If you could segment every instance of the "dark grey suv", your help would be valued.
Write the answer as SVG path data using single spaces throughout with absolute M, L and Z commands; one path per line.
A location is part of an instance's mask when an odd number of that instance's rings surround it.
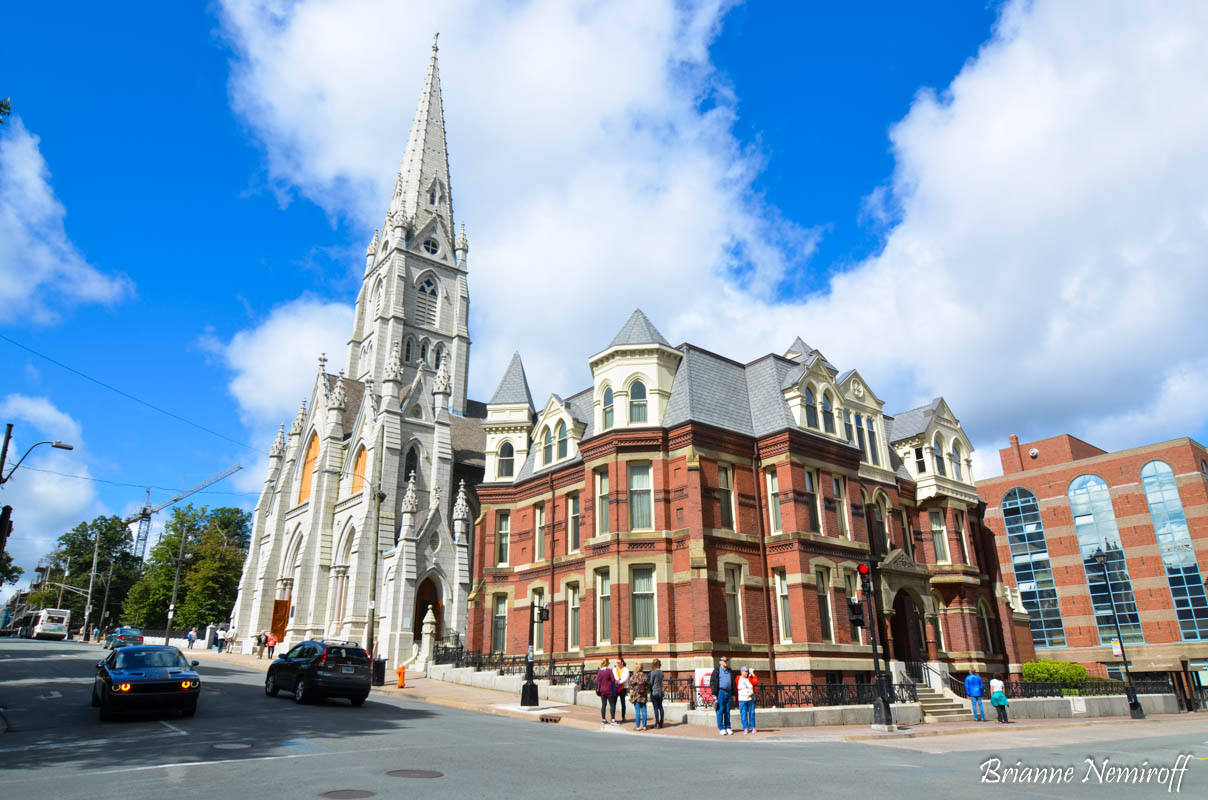
M 361 706 L 369 695 L 371 684 L 371 661 L 368 653 L 354 642 L 318 641 L 305 641 L 295 646 L 271 664 L 266 675 L 265 692 L 267 696 L 276 696 L 281 690 L 292 691 L 296 703 L 306 703 L 326 697 L 347 697 L 354 706 Z

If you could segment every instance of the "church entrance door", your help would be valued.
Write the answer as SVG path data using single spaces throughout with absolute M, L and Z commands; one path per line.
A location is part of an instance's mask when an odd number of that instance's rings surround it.
M 893 608 L 894 612 L 891 624 L 893 639 L 893 659 L 905 662 L 917 662 L 925 660 L 919 613 L 908 593 L 900 590 L 894 600 Z
M 423 630 L 423 621 L 429 608 L 432 608 L 436 624 L 436 637 L 440 637 L 442 630 L 442 608 L 439 590 L 433 579 L 429 578 L 423 581 L 417 590 L 415 607 L 416 611 L 413 630 L 415 637 L 414 641 L 418 643 L 422 640 Z

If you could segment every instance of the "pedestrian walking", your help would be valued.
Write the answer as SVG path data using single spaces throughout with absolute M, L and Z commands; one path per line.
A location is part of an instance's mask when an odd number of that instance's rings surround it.
M 602 727 L 608 724 L 616 725 L 616 709 L 617 691 L 615 673 L 609 665 L 609 660 L 606 658 L 601 660 L 601 666 L 597 673 L 597 694 L 601 699 L 601 720 Z M 606 719 L 606 709 L 609 713 L 611 719 Z
M 661 667 L 661 659 L 655 658 L 648 676 L 650 689 L 650 696 L 656 728 L 663 728 L 664 720 L 664 710 L 663 706 L 664 694 L 664 677 Z
M 751 680 L 750 670 L 745 666 L 741 668 L 737 683 L 737 695 L 740 713 L 740 719 L 744 734 L 755 733 L 755 687 Z
M 187 649 L 192 650 L 197 637 L 197 628 L 194 626 L 187 634 Z
M 236 631 L 233 625 L 227 629 L 225 650 L 228 652 L 233 652 L 237 643 Z
M 1005 685 L 1003 680 L 996 676 L 990 680 L 991 704 L 995 709 L 997 713 L 997 722 L 1005 724 L 1009 723 L 1007 709 L 1009 702 L 1005 694 Z
M 92 641 L 98 641 L 99 639 L 100 631 L 99 627 L 94 627 L 92 633 Z
M 226 642 L 226 630 L 219 628 L 216 635 L 216 645 L 217 651 L 220 655 L 222 653 Z
M 649 678 L 644 666 L 639 664 L 636 671 L 631 674 L 627 683 L 627 689 L 635 711 L 635 731 L 647 731 L 647 704 L 649 697 Z
M 274 656 L 274 652 L 278 642 L 277 637 L 270 631 L 267 638 L 268 656 L 271 660 Z
M 710 689 L 715 699 L 714 703 L 718 730 L 720 735 L 732 735 L 730 724 L 730 707 L 735 688 L 735 678 L 729 667 L 727 658 L 723 656 L 719 660 L 718 666 L 712 671 L 710 678 Z
M 972 710 L 976 721 L 985 721 L 984 710 L 982 703 L 982 699 L 984 692 L 984 684 L 982 679 L 975 671 L 971 669 L 965 680 L 965 687 L 966 693 L 971 702 Z
M 621 712 L 621 724 L 626 724 L 626 701 L 628 694 L 628 680 L 630 676 L 630 672 L 623 657 L 618 656 L 614 670 L 615 679 Z

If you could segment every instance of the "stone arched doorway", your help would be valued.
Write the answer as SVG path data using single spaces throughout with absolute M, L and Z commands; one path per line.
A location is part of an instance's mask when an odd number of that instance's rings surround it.
M 432 609 L 436 624 L 436 634 L 439 639 L 443 629 L 443 610 L 439 588 L 435 580 L 430 577 L 423 581 L 417 589 L 415 605 L 414 634 L 414 640 L 417 644 L 422 640 L 423 632 L 423 621 L 429 608 Z
M 907 591 L 899 591 L 895 597 L 893 605 L 893 614 L 890 620 L 893 646 L 892 659 L 905 662 L 919 662 L 927 660 L 927 653 L 923 636 L 922 613 Z

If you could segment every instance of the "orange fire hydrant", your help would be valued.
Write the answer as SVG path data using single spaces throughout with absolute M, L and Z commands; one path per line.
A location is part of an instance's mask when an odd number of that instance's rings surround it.
M 406 669 L 405 665 L 401 665 L 396 669 L 397 679 L 397 688 L 405 688 L 405 677 Z

